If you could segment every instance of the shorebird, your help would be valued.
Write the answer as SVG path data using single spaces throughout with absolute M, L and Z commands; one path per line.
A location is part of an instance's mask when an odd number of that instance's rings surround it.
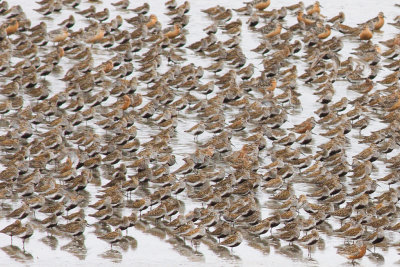
M 318 242 L 320 237 L 317 231 L 318 230 L 313 229 L 310 234 L 306 235 L 299 239 L 298 240 L 299 243 L 307 246 L 308 250 L 308 256 L 311 257 L 311 246 Z
M 272 1 L 269 0 L 265 1 L 256 1 L 255 5 L 254 3 L 254 8 L 255 8 L 260 11 L 264 10 L 264 9 L 268 8 L 271 2 Z
M 45 16 L 49 15 L 53 13 L 55 9 L 55 3 L 56 2 L 53 1 L 49 2 L 49 3 L 42 6 L 40 8 L 34 9 L 35 11 L 43 15 L 44 16 Z
M 362 242 L 358 242 L 355 244 L 346 246 L 346 247 L 338 249 L 337 253 L 345 257 L 350 260 L 351 260 L 352 264 L 354 264 L 354 261 L 358 259 L 361 259 L 366 253 L 367 247 L 366 243 Z
M 385 235 L 383 229 L 384 228 L 378 227 L 375 231 L 365 238 L 365 242 L 366 241 L 370 243 L 374 246 L 374 250 L 375 250 L 375 246 L 380 243 L 385 239 Z
M 198 240 L 202 238 L 206 235 L 206 230 L 204 225 L 200 224 L 198 227 L 194 228 L 191 230 L 181 235 L 182 237 L 186 239 L 190 239 L 191 240 L 191 244 L 193 244 L 193 240 Z
M 330 213 L 330 215 L 337 218 L 341 221 L 341 226 L 343 222 L 343 221 L 351 216 L 354 210 L 354 206 L 351 205 L 351 203 L 348 203 L 345 208 L 341 208 Z
M 223 246 L 231 247 L 231 249 L 234 247 L 238 246 L 242 243 L 243 239 L 242 233 L 238 230 L 235 230 L 233 234 L 227 236 L 220 244 Z
M 13 210 L 5 216 L 8 218 L 12 218 L 19 219 L 19 220 L 23 219 L 27 217 L 30 211 L 30 209 L 28 205 L 24 202 L 20 207 Z
M 339 14 L 327 20 L 327 22 L 334 24 L 337 22 L 343 23 L 345 19 L 345 15 L 344 12 L 340 11 Z
M 71 214 L 62 216 L 62 217 L 68 221 L 83 221 L 85 217 L 85 214 L 84 209 L 80 209 L 79 211 L 72 213 Z
M 130 1 L 128 0 L 122 0 L 115 2 L 114 2 L 110 4 L 118 8 L 123 9 L 127 9 L 130 3 Z
M 75 17 L 72 15 L 69 16 L 69 17 L 58 24 L 58 26 L 64 26 L 68 28 L 70 28 L 74 26 L 75 24 Z
M 351 240 L 358 240 L 364 233 L 364 227 L 361 225 L 356 225 L 343 232 L 342 236 L 346 239 Z
M 0 233 L 6 234 L 10 236 L 11 240 L 11 245 L 12 243 L 12 238 L 14 234 L 16 229 L 18 229 L 22 225 L 20 220 L 16 220 L 16 221 L 5 227 L 0 231 Z
M 79 236 L 83 234 L 87 225 L 87 221 L 83 219 L 84 220 L 79 220 L 75 221 L 65 224 L 60 225 L 60 223 L 57 227 L 59 230 L 70 236 L 75 237 Z
M 33 235 L 34 231 L 32 226 L 29 222 L 24 225 L 25 226 L 20 226 L 12 230 L 14 236 L 17 236 L 21 238 L 23 243 L 23 250 L 25 250 L 25 240 L 29 238 Z
M 369 25 L 365 25 L 359 35 L 360 40 L 370 40 L 373 36 L 373 34 L 369 27 Z
M 88 215 L 95 218 L 96 218 L 101 221 L 109 219 L 112 215 L 113 214 L 113 210 L 111 206 L 111 204 L 108 205 L 108 206 L 103 209 L 97 211 L 94 213 Z
M 48 33 L 50 41 L 52 41 L 54 43 L 58 43 L 64 41 L 69 35 L 69 33 L 66 27 L 63 28 L 54 30 L 53 30 L 49 32 Z
M 300 233 L 300 231 L 297 225 L 296 227 L 295 225 L 294 229 L 289 230 L 278 235 L 278 238 L 281 239 L 285 240 L 286 241 L 290 243 L 288 244 L 292 244 L 294 241 L 298 240 Z
M 150 5 L 146 2 L 144 4 L 133 9 L 129 9 L 129 10 L 134 12 L 138 14 L 143 14 L 143 15 L 147 13 L 150 9 Z
M 159 206 L 152 210 L 151 210 L 144 214 L 143 215 L 144 218 L 153 219 L 157 222 L 158 220 L 163 218 L 166 214 L 167 212 L 166 205 L 163 203 L 162 202 Z
M 122 233 L 121 229 L 118 228 L 118 229 L 112 232 L 107 233 L 98 237 L 98 238 L 103 240 L 110 244 L 112 250 L 113 243 L 114 244 L 118 242 L 122 239 Z

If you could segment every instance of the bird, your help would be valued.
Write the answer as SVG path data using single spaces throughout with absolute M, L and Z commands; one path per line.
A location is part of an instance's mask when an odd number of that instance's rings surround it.
M 319 235 L 317 231 L 318 230 L 313 229 L 310 234 L 304 236 L 296 241 L 307 246 L 308 250 L 309 257 L 311 257 L 311 246 L 319 241 Z
M 144 4 L 133 9 L 129 9 L 132 11 L 138 14 L 143 14 L 143 15 L 147 13 L 148 13 L 149 9 L 150 9 L 150 5 L 146 2 Z
M 27 217 L 30 211 L 30 209 L 28 205 L 24 202 L 20 207 L 15 209 L 6 215 L 7 218 L 12 218 L 19 219 L 19 220 L 23 219 Z
M 194 228 L 191 230 L 181 235 L 186 239 L 190 239 L 192 244 L 194 240 L 198 240 L 204 237 L 206 234 L 205 226 L 202 224 L 201 223 L 198 227 Z
M 64 27 L 64 28 L 52 30 L 53 31 L 48 32 L 49 39 L 54 43 L 58 43 L 64 41 L 69 35 L 69 33 L 66 27 Z
M 400 158 L 397 153 L 400 106 L 398 89 L 400 38 L 390 30 L 383 12 L 359 25 L 345 26 L 345 12 L 354 5 L 350 1 L 341 12 L 330 7 L 326 10 L 315 0 L 307 8 L 302 1 L 288 5 L 267 0 L 252 0 L 236 7 L 201 1 L 190 11 L 190 1 L 165 0 L 163 5 L 155 5 L 155 1 L 134 2 L 127 0 L 102 1 L 91 0 L 80 8 L 81 0 L 37 0 L 36 16 L 31 16 L 21 1 L 0 1 L 0 13 L 3 17 L 0 28 L 0 70 L 2 77 L 0 108 L 2 132 L 0 136 L 0 197 L 4 217 L 1 233 L 22 238 L 22 246 L 33 230 L 46 230 L 54 236 L 30 239 L 30 244 L 56 242 L 57 236 L 73 240 L 60 249 L 82 254 L 94 244 L 83 242 L 85 238 L 115 236 L 103 239 L 113 246 L 120 239 L 121 250 L 137 245 L 133 236 L 122 237 L 117 229 L 126 230 L 134 224 L 140 230 L 161 237 L 150 241 L 171 243 L 178 250 L 193 252 L 188 246 L 165 239 L 165 234 L 206 244 L 222 252 L 239 245 L 268 249 L 266 234 L 282 223 L 282 227 L 271 240 L 307 247 L 311 258 L 311 245 L 326 246 L 326 252 L 333 253 L 329 240 L 332 234 L 343 241 L 361 240 L 369 246 L 379 244 L 400 228 L 394 221 L 400 192 L 396 185 Z M 346 254 L 351 261 L 363 256 L 361 242 Z M 338 231 L 324 231 L 336 221 L 342 225 Z M 100 256 L 118 256 L 118 251 L 108 251 Z M 396 28 L 400 28 L 400 18 L 392 18 Z M 97 229 L 90 231 L 87 220 Z M 338 59 L 343 52 L 352 55 Z M 332 15 L 328 19 L 323 15 L 324 11 Z M 389 241 L 388 251 L 394 250 Z
M 258 235 L 259 237 L 263 234 L 267 233 L 270 229 L 271 222 L 267 219 L 265 219 L 254 225 L 250 226 L 249 229 L 248 229 L 251 234 Z
M 117 230 L 107 233 L 98 237 L 98 238 L 103 240 L 110 244 L 112 250 L 113 243 L 114 244 L 118 242 L 122 239 L 122 232 L 120 228 L 117 229 Z
M 300 233 L 300 231 L 298 227 L 294 227 L 296 228 L 287 231 L 280 234 L 279 234 L 278 238 L 281 239 L 282 239 L 290 243 L 290 244 L 295 241 L 298 240 Z
M 200 122 L 189 129 L 188 130 L 184 130 L 186 131 L 184 132 L 191 133 L 194 135 L 195 140 L 197 140 L 195 139 L 199 137 L 198 136 L 202 134 L 205 130 L 205 126 L 204 122 L 200 121 L 202 122 Z
M 68 28 L 70 28 L 74 26 L 75 24 L 75 19 L 73 15 L 70 15 L 69 17 L 58 24 L 58 26 L 64 26 Z
M 110 4 L 118 8 L 123 9 L 127 9 L 130 3 L 130 1 L 128 0 L 122 0 L 115 2 L 114 2 Z
M 55 9 L 55 3 L 53 2 L 49 2 L 49 3 L 40 7 L 41 8 L 34 9 L 35 11 L 43 15 L 44 16 L 45 16 L 49 15 L 53 13 Z
M 366 253 L 367 247 L 366 243 L 360 242 L 357 243 L 343 248 L 339 248 L 337 251 L 338 254 L 343 256 L 350 260 L 351 260 L 352 264 L 354 264 L 354 261 L 358 259 L 361 259 Z
M 70 236 L 75 237 L 81 236 L 84 232 L 86 228 L 87 224 L 87 221 L 83 219 L 84 220 L 78 220 L 65 224 L 59 224 L 57 225 L 57 229 Z
M 14 234 L 16 229 L 18 229 L 22 225 L 20 220 L 19 219 L 15 221 L 2 229 L 0 232 L 1 233 L 9 235 L 11 239 L 11 245 L 12 243 L 12 238 Z
M 220 245 L 230 247 L 232 248 L 238 246 L 242 243 L 243 239 L 243 237 L 242 233 L 238 230 L 236 230 L 233 234 L 229 235 L 223 240 L 221 241 Z
M 25 249 L 25 240 L 29 238 L 33 235 L 34 231 L 31 223 L 27 222 L 25 225 L 12 229 L 13 235 L 17 236 L 22 239 L 23 247 L 24 251 Z
M 359 35 L 360 40 L 370 40 L 373 36 L 373 34 L 368 25 L 365 25 Z
M 254 9 L 255 8 L 260 11 L 261 11 L 269 7 L 271 3 L 271 1 L 269 0 L 265 1 L 256 1 L 258 2 L 254 5 Z

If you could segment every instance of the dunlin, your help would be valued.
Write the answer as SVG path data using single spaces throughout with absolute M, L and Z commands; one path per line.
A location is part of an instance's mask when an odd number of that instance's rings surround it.
M 13 210 L 9 213 L 6 216 L 6 217 L 11 218 L 19 219 L 19 220 L 23 219 L 29 215 L 30 210 L 29 206 L 25 203 L 24 203 L 18 208 Z
M 54 214 L 40 221 L 41 225 L 48 229 L 52 229 L 53 227 L 57 226 L 58 222 L 58 216 Z
M 60 26 L 64 26 L 68 28 L 70 28 L 74 26 L 75 22 L 75 17 L 72 15 L 69 16 L 69 17 L 58 24 Z
M 194 240 L 198 240 L 202 238 L 206 235 L 206 231 L 205 226 L 201 224 L 197 227 L 191 230 L 184 234 L 182 234 L 182 238 L 183 237 L 186 239 L 190 239 L 192 244 Z
M 55 214 L 55 215 L 59 216 L 64 213 L 64 206 L 62 202 L 59 202 L 54 204 L 46 206 L 45 206 L 40 209 L 39 208 L 39 212 L 51 215 Z
M 318 242 L 319 240 L 319 235 L 317 231 L 318 230 L 313 229 L 310 234 L 306 235 L 299 239 L 298 240 L 299 243 L 302 244 L 306 245 L 308 249 L 308 254 L 310 258 L 311 256 L 311 246 Z
M 11 231 L 14 233 L 12 234 L 21 238 L 23 242 L 23 248 L 25 251 L 25 240 L 29 238 L 33 235 L 34 231 L 32 226 L 31 223 L 27 223 L 23 226 L 22 226 L 15 228 Z
M 227 246 L 232 248 L 237 246 L 241 244 L 243 240 L 243 238 L 242 233 L 238 230 L 237 229 L 234 233 L 226 237 L 220 244 L 224 246 Z
M 112 245 L 118 242 L 122 239 L 122 234 L 121 229 L 118 228 L 118 229 L 112 232 L 107 233 L 98 237 L 100 239 L 104 240 L 111 245 L 111 249 L 112 249 Z
M 110 204 L 105 208 L 97 211 L 94 213 L 88 215 L 95 218 L 97 218 L 99 220 L 105 220 L 109 219 L 112 215 L 113 214 L 113 210 Z
M 369 236 L 364 240 L 374 245 L 374 249 L 377 243 L 378 244 L 382 242 L 385 238 L 384 232 L 382 228 L 378 228 L 378 229 L 369 235 Z
M 165 204 L 161 203 L 159 206 L 154 209 L 149 211 L 142 216 L 149 219 L 154 219 L 156 221 L 162 218 L 166 215 L 167 212 Z
M 273 200 L 287 200 L 293 193 L 293 186 L 292 184 L 288 184 L 286 189 L 283 190 L 279 192 L 278 193 L 271 197 Z
M 55 2 L 49 2 L 49 3 L 42 6 L 40 8 L 34 9 L 35 11 L 43 15 L 44 16 L 45 16 L 49 15 L 53 13 L 55 9 Z
M 85 217 L 84 209 L 80 209 L 79 211 L 72 213 L 68 215 L 63 216 L 61 216 L 65 219 L 69 221 L 82 221 L 86 218 Z
M 14 234 L 14 231 L 22 226 L 20 220 L 16 220 L 16 221 L 7 226 L 3 228 L 0 232 L 9 235 L 11 238 L 11 245 L 12 243 L 12 238 Z
M 330 213 L 332 216 L 337 218 L 341 221 L 341 225 L 343 221 L 344 220 L 350 217 L 352 214 L 354 210 L 354 206 L 351 205 L 351 203 L 348 203 L 345 208 L 341 208 Z
M 363 234 L 364 233 L 364 229 L 361 225 L 357 225 L 350 228 L 344 232 L 343 232 L 342 236 L 347 239 L 352 240 L 356 240 L 360 238 Z
M 327 22 L 334 24 L 334 23 L 338 21 L 338 22 L 343 23 L 345 19 L 345 15 L 344 12 L 340 11 L 339 14 L 327 20 Z
M 384 207 L 382 202 L 375 207 L 377 208 L 376 213 L 379 216 L 391 216 L 395 214 L 396 212 L 396 207 L 394 203 L 390 203 L 385 206 Z
M 173 232 L 175 236 L 176 235 L 182 236 L 189 232 L 195 228 L 193 221 L 189 221 L 187 222 L 182 224 L 175 228 Z M 185 219 L 184 219 L 185 221 L 187 220 Z
M 122 0 L 112 3 L 111 4 L 116 7 L 122 9 L 127 9 L 130 3 L 130 1 L 128 0 Z

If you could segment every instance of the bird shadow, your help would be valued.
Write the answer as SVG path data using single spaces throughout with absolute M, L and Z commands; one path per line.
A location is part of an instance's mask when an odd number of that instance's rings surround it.
M 85 260 L 87 255 L 87 249 L 84 242 L 86 240 L 82 239 L 74 239 L 67 243 L 67 244 L 62 246 L 61 249 L 61 250 L 68 252 L 76 257 L 80 260 Z
M 312 147 L 306 146 L 302 146 L 300 149 L 302 153 L 307 154 L 311 154 L 312 152 Z
M 301 248 L 297 245 L 293 244 L 291 245 L 289 245 L 281 247 L 278 251 L 278 253 L 282 254 L 290 258 L 295 259 L 301 259 L 303 256 L 303 252 Z
M 110 249 L 99 255 L 102 258 L 110 260 L 115 263 L 120 263 L 122 260 L 122 255 L 119 251 L 114 249 Z
M 49 246 L 52 250 L 56 250 L 58 245 L 58 239 L 54 236 L 46 236 L 42 238 L 41 237 L 40 241 Z
M 33 260 L 33 255 L 28 252 L 24 250 L 23 251 L 20 247 L 12 245 L 11 245 L 0 248 L 10 257 L 10 258 L 22 263 L 26 263 Z
M 348 261 L 343 263 L 339 266 L 362 266 L 362 264 L 360 264 L 360 263 L 356 261 L 352 262 L 353 261 Z
M 127 252 L 129 249 L 130 247 L 133 251 L 134 250 L 137 248 L 137 240 L 134 238 L 130 236 L 123 236 L 120 241 L 115 244 L 114 246 L 121 248 L 124 252 Z
M 367 258 L 372 262 L 377 265 L 381 265 L 385 264 L 385 260 L 382 254 L 374 252 L 367 254 Z
M 175 250 L 176 251 L 182 256 L 186 257 L 189 260 L 193 262 L 205 262 L 205 259 L 204 254 L 198 251 L 198 246 L 193 246 L 187 245 L 184 241 L 179 238 L 170 238 L 166 240 L 166 242 L 172 245 Z
M 257 238 L 248 239 L 248 240 L 247 244 L 251 247 L 261 252 L 265 255 L 269 254 L 270 252 L 270 244 L 266 238 L 261 238 L 255 237 Z
M 137 248 L 138 243 L 136 239 L 128 235 L 126 236 L 124 236 L 121 241 L 124 242 L 125 242 L 129 245 L 130 249 L 134 250 L 138 249 Z
M 147 233 L 159 238 L 159 239 L 164 240 L 166 237 L 167 236 L 165 230 L 162 229 L 157 227 L 151 227 L 147 229 L 148 230 L 144 232 Z
M 241 258 L 238 256 L 234 254 L 234 250 L 231 250 L 219 244 L 215 238 L 213 237 L 208 236 L 207 238 L 202 238 L 201 242 L 207 246 L 210 250 L 220 258 L 226 260 L 233 262 L 240 262 Z
M 276 250 L 280 249 L 282 246 L 280 239 L 275 237 L 274 235 L 269 235 L 271 236 L 264 237 L 264 239 L 268 240 L 268 244 L 274 248 Z

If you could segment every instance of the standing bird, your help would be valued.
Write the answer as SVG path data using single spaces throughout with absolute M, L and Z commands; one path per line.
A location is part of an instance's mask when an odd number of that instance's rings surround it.
M 13 231 L 13 235 L 17 236 L 21 238 L 23 243 L 23 249 L 25 252 L 25 246 L 24 248 L 25 240 L 29 238 L 34 234 L 32 233 L 34 233 L 32 225 L 29 223 L 28 222 L 25 226 L 21 226 L 14 229 Z
M 100 239 L 104 240 L 110 244 L 112 250 L 112 245 L 118 242 L 122 239 L 122 233 L 121 229 L 118 228 L 118 229 L 112 232 L 110 232 L 104 235 L 97 237 Z
M 21 227 L 21 222 L 20 220 L 16 220 L 15 222 L 7 226 L 0 231 L 0 233 L 2 233 L 10 236 L 11 240 L 11 245 L 12 243 L 12 238 L 14 234 L 16 229 L 20 227 Z
M 85 220 L 77 220 L 66 224 L 60 225 L 57 226 L 58 229 L 68 235 L 75 237 L 79 236 L 83 234 L 87 225 L 87 221 Z
M 368 25 L 365 25 L 359 35 L 360 40 L 370 40 L 373 36 L 373 34 Z
M 243 237 L 240 231 L 236 230 L 234 233 L 226 237 L 220 244 L 223 246 L 231 247 L 231 249 L 241 244 L 243 240 Z
M 189 129 L 188 130 L 184 130 L 186 131 L 184 132 L 191 133 L 195 136 L 194 137 L 195 142 L 199 135 L 201 135 L 205 130 L 205 125 L 203 121 L 200 121 L 200 122 Z
M 307 246 L 308 248 L 308 256 L 311 257 L 311 246 L 318 242 L 319 238 L 319 234 L 318 234 L 317 230 L 313 229 L 310 234 L 304 236 L 298 240 L 298 242 Z
M 58 24 L 60 26 L 66 27 L 69 28 L 73 27 L 75 24 L 75 19 L 73 15 L 70 15 L 69 17 Z
M 350 260 L 351 260 L 352 264 L 354 264 L 354 261 L 357 259 L 361 259 L 366 253 L 367 247 L 366 243 L 363 243 L 357 242 L 357 244 L 350 245 L 343 248 L 339 248 L 337 252 L 338 254 L 343 256 Z
M 128 0 L 120 0 L 120 1 L 113 3 L 110 4 L 118 8 L 123 9 L 127 9 L 130 3 L 130 1 Z

